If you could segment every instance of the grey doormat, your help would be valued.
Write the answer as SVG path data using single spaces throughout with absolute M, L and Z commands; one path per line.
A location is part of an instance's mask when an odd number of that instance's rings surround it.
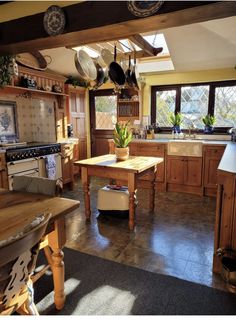
M 49 275 L 45 275 L 36 282 L 34 286 L 35 290 L 35 302 L 40 314 L 51 315 L 218 315 L 236 315 L 236 295 L 186 281 L 171 277 L 146 271 L 107 260 L 73 250 L 65 248 L 65 255 L 64 259 L 66 267 L 65 281 L 66 301 L 65 307 L 60 311 L 56 310 L 53 303 L 53 288 L 52 277 Z M 38 260 L 38 265 L 42 264 L 44 260 L 42 253 Z

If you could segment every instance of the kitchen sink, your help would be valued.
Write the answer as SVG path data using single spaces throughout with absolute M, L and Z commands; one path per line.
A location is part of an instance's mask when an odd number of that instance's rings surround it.
M 202 155 L 202 151 L 203 141 L 189 140 L 170 140 L 168 143 L 168 147 L 167 151 L 168 155 L 180 156 L 184 156 L 201 157 Z

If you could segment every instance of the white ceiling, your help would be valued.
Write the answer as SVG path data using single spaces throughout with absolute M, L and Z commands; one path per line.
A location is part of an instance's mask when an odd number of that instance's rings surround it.
M 236 65 L 236 16 L 228 18 L 211 21 L 157 31 L 164 34 L 170 54 L 171 59 L 173 63 L 175 72 L 212 69 L 229 68 L 234 68 Z M 57 48 L 55 49 L 43 50 L 40 52 L 44 55 L 49 55 L 53 58 L 49 68 L 54 71 L 67 76 L 71 75 L 76 76 L 77 72 L 74 63 L 74 50 L 63 48 Z M 142 66 L 139 71 L 146 72 L 163 72 L 163 69 L 157 70 L 152 69 L 152 65 L 145 61 L 146 69 Z

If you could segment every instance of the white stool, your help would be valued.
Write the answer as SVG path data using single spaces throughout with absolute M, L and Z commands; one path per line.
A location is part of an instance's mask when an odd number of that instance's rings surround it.
M 128 217 L 129 213 L 129 196 L 128 187 L 124 186 L 123 186 L 119 189 L 116 190 L 109 186 L 106 186 L 98 190 L 97 208 L 100 213 L 102 214 L 115 216 L 124 217 Z

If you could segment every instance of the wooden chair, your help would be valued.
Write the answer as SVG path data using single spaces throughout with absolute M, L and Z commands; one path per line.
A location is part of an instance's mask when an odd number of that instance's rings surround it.
M 30 279 L 30 275 L 34 270 L 39 248 L 40 241 L 46 229 L 50 214 L 42 215 L 35 219 L 21 231 L 16 234 L 12 235 L 7 239 L 0 242 L 0 315 L 9 315 L 16 311 L 21 314 L 34 315 L 38 314 L 36 307 L 33 300 L 33 290 L 32 283 Z
M 25 175 L 17 176 L 17 175 L 13 177 L 13 190 L 18 191 L 30 192 L 34 193 L 38 193 L 51 196 L 60 196 L 62 191 L 62 183 L 60 179 L 50 179 L 42 177 L 38 177 L 24 176 Z
M 62 188 L 62 181 L 59 179 L 50 179 L 42 177 L 35 177 L 20 175 L 22 176 L 13 176 L 13 190 L 27 192 L 38 193 L 50 196 L 61 196 Z M 52 270 L 52 251 L 48 244 L 48 237 L 46 236 L 41 239 L 39 249 L 44 249 L 44 251 L 48 264 L 42 269 L 31 277 L 34 284 L 50 267 Z

